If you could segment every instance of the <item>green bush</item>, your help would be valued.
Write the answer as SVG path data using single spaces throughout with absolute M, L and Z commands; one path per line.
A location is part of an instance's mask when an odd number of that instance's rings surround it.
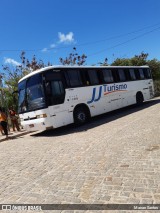
M 154 82 L 155 96 L 160 96 L 160 80 L 155 80 Z

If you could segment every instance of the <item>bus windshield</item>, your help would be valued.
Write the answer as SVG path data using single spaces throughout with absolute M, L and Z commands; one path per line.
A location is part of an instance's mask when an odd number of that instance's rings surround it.
M 29 111 L 40 109 L 45 107 L 46 106 L 45 102 L 45 98 L 43 86 L 42 81 L 42 76 L 41 74 L 37 74 L 19 83 L 18 87 L 19 95 L 18 107 L 18 111 L 19 113 L 23 113 Z

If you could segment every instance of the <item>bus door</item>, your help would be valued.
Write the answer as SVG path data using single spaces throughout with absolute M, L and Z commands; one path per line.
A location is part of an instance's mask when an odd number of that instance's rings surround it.
M 50 71 L 45 74 L 45 81 L 46 95 L 46 99 L 50 115 L 51 121 L 52 119 L 53 127 L 58 127 L 70 123 L 69 118 L 69 114 L 66 105 L 64 104 L 65 98 L 65 86 L 63 77 L 60 71 L 56 70 L 58 71 L 53 70 L 55 71 Z

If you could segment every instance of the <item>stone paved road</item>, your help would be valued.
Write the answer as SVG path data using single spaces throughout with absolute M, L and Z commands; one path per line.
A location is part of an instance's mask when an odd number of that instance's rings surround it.
M 158 98 L 146 103 L 141 107 L 130 107 L 100 116 L 91 120 L 90 123 L 78 128 L 71 126 L 61 128 L 53 131 L 40 133 L 32 136 L 25 135 L 20 138 L 1 142 L 0 145 L 0 203 L 85 203 L 101 203 L 107 203 L 156 204 L 160 203 L 160 98 Z

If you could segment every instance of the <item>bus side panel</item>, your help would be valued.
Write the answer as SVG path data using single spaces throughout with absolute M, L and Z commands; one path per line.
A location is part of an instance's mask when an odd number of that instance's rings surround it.
M 151 80 L 146 80 L 148 81 L 139 80 L 141 81 L 125 82 L 124 82 L 112 84 L 109 86 L 125 84 L 127 85 L 127 89 L 123 91 L 115 91 L 105 94 L 105 87 L 102 85 L 91 86 L 78 88 L 72 88 L 66 89 L 66 94 L 64 103 L 59 105 L 51 106 L 49 107 L 50 115 L 52 119 L 53 127 L 57 128 L 58 127 L 66 125 L 74 122 L 73 113 L 74 109 L 78 104 L 82 104 L 82 103 L 87 105 L 90 111 L 91 117 L 108 112 L 114 110 L 127 106 L 131 105 L 136 103 L 136 95 L 138 91 L 141 91 L 144 97 L 144 101 L 150 99 L 149 86 L 149 82 L 152 86 Z M 148 85 L 148 90 L 146 89 Z
M 54 128 L 56 128 L 62 126 L 69 125 L 67 124 L 73 123 L 73 118 L 72 113 L 69 112 L 69 110 L 65 104 L 59 104 L 61 105 L 50 106 L 49 109 L 50 116 L 51 122 Z
M 75 88 L 66 89 L 65 105 L 66 105 L 70 115 L 72 115 L 70 118 L 72 117 L 72 121 L 73 119 L 73 112 L 75 107 L 80 104 L 85 104 L 89 109 L 92 117 L 93 116 L 97 114 L 97 110 L 95 106 L 95 102 L 94 100 L 92 101 L 94 94 L 94 90 L 95 92 L 95 98 L 97 97 L 98 99 L 98 95 L 96 90 L 96 86 L 92 87 L 91 85 L 91 87 L 87 87 Z M 72 114 L 71 113 L 72 111 Z

